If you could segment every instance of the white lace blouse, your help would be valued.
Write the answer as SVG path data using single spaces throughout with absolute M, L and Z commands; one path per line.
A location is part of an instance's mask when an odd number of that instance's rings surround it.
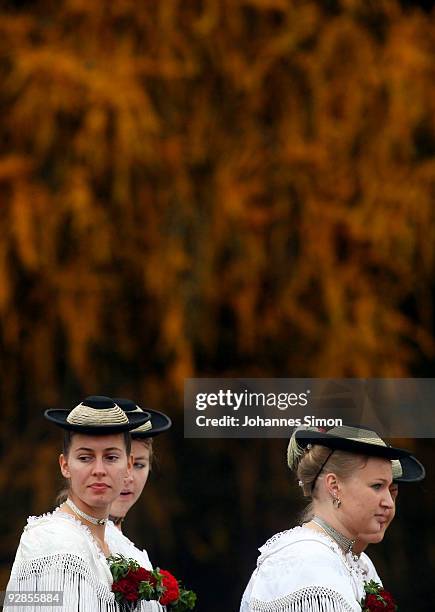
M 111 588 L 113 580 L 106 558 L 88 528 L 82 523 L 70 515 L 58 510 L 38 517 L 30 517 L 23 532 L 12 569 L 7 591 L 28 592 L 53 591 L 61 591 L 63 595 L 62 605 L 49 607 L 51 612 L 119 612 Z M 137 548 L 121 534 L 121 538 L 110 537 L 106 539 L 111 553 L 135 558 L 142 566 L 142 560 L 147 562 L 146 570 L 151 568 L 148 556 Z M 165 610 L 159 603 L 142 601 L 137 612 L 155 612 Z M 28 605 L 18 607 L 15 603 L 13 607 L 4 606 L 14 612 L 27 612 L 40 611 L 41 607 Z
M 334 541 L 327 536 L 302 526 L 274 535 L 261 549 L 256 568 L 243 595 L 240 612 L 361 612 L 360 602 L 364 595 L 364 582 L 378 577 L 373 565 L 367 556 L 357 559 L 351 553 L 345 554 Z

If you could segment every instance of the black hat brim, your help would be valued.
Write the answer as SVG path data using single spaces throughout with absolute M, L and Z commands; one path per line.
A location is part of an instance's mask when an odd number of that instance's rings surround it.
M 399 459 L 402 469 L 402 477 L 394 478 L 394 482 L 398 483 L 405 482 L 418 482 L 423 480 L 426 476 L 426 472 L 424 466 L 412 455 L 408 455 L 410 456 L 403 457 Z
M 48 409 L 43 413 L 46 419 L 54 423 L 65 430 L 94 435 L 100 435 L 126 432 L 136 428 L 142 425 L 146 422 L 150 420 L 149 412 L 125 413 L 128 419 L 128 423 L 124 423 L 101 425 L 81 425 L 68 423 L 67 418 L 71 411 L 62 409 Z
M 399 459 L 410 456 L 410 453 L 406 450 L 390 446 L 384 446 L 367 442 L 354 440 L 322 432 L 307 430 L 300 430 L 295 432 L 295 436 L 299 446 L 305 446 L 310 443 L 324 446 L 333 450 L 340 450 L 370 456 L 374 456 L 389 459 Z
M 138 432 L 132 431 L 131 434 L 133 439 L 143 439 L 153 437 L 158 435 L 168 430 L 172 426 L 172 422 L 170 418 L 165 414 L 158 411 L 149 409 L 147 407 L 146 412 L 149 413 L 152 425 L 151 429 L 145 432 Z M 126 412 L 127 415 L 134 414 L 138 414 L 136 413 Z

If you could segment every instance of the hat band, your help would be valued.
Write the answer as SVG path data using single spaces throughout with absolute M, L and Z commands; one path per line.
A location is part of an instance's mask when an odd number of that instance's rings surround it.
M 402 466 L 399 460 L 396 459 L 391 461 L 392 465 L 392 470 L 393 480 L 394 480 L 403 476 L 403 471 Z
M 124 411 L 120 407 L 116 405 L 110 408 L 104 409 L 98 409 L 92 408 L 81 403 L 72 410 L 68 415 L 66 420 L 69 424 L 76 425 L 99 426 L 125 424 L 130 423 Z
M 136 428 L 130 432 L 131 434 L 138 433 L 145 433 L 152 429 L 152 424 L 151 420 L 149 420 L 142 425 Z M 138 407 L 134 410 L 130 412 L 134 413 L 141 413 L 145 412 L 140 408 Z
M 139 433 L 145 433 L 152 429 L 152 425 L 151 421 L 147 421 L 147 422 L 131 431 L 130 433 L 132 434 Z
M 387 445 L 381 437 L 376 434 L 376 432 L 372 432 L 366 429 L 361 429 L 350 426 L 343 425 L 341 426 L 335 427 L 327 431 L 327 433 L 338 437 L 356 442 L 386 447 Z M 365 435 L 359 435 L 357 434 L 367 434 Z
M 355 437 L 343 437 L 343 439 L 346 439 L 354 441 L 358 443 L 363 443 L 380 446 L 387 447 L 387 445 L 382 439 L 378 438 L 370 437 L 371 438 Z M 335 435 L 337 434 L 332 434 Z
M 329 460 L 334 452 L 333 448 L 328 454 L 325 459 L 312 482 L 311 487 L 311 495 L 313 494 L 314 488 L 317 480 L 324 468 L 326 464 Z

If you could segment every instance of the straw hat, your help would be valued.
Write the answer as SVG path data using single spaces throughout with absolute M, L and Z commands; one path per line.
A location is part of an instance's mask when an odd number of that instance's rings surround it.
M 146 411 L 150 416 L 150 421 L 138 427 L 131 431 L 131 434 L 134 439 L 139 438 L 148 438 L 153 437 L 169 429 L 172 425 L 172 421 L 168 416 L 161 412 L 147 408 Z M 143 413 L 143 410 L 131 400 L 124 398 L 115 398 L 114 402 L 129 416 L 133 414 L 139 414 Z
M 71 410 L 55 409 L 46 410 L 44 414 L 45 418 L 64 429 L 77 432 L 98 435 L 129 431 L 150 422 L 150 416 L 147 412 L 133 413 L 127 414 L 110 398 L 103 396 L 89 396 Z
M 326 432 L 307 428 L 302 428 L 295 430 L 289 443 L 287 456 L 288 464 L 291 469 L 296 469 L 300 459 L 304 453 L 308 445 L 317 444 L 335 450 L 340 450 L 363 455 L 374 456 L 390 459 L 400 459 L 411 456 L 410 452 L 405 450 L 387 445 L 375 431 L 363 427 L 345 426 L 338 426 L 330 429 Z
M 406 482 L 418 482 L 424 479 L 426 474 L 424 466 L 412 455 L 401 458 L 397 460 L 392 460 L 392 465 L 393 481 L 397 483 Z

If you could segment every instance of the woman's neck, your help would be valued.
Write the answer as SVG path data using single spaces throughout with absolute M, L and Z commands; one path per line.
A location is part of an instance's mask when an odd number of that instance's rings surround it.
M 110 556 L 111 552 L 105 540 L 105 524 L 101 525 L 95 525 L 84 519 L 75 513 L 73 511 L 65 502 L 60 508 L 62 512 L 72 516 L 76 520 L 80 522 L 88 528 L 93 538 L 96 542 L 98 546 L 106 558 Z
M 331 527 L 347 538 L 351 540 L 356 538 L 358 534 L 356 532 L 352 531 L 342 523 L 339 516 L 337 516 L 337 512 L 334 508 L 333 510 L 319 506 L 314 508 L 314 517 L 316 516 L 320 518 L 324 521 Z M 324 530 L 314 523 L 310 522 L 305 525 L 308 526 L 312 529 L 320 532 Z
M 99 524 L 95 524 L 90 520 L 85 519 L 87 518 L 75 511 L 74 506 L 83 513 L 94 519 L 101 520 L 107 519 L 110 506 L 96 507 L 89 506 L 80 499 L 70 493 L 69 498 L 68 499 L 74 503 L 72 508 L 67 502 L 63 503 L 61 507 L 62 511 L 73 516 L 75 518 L 84 524 L 98 540 L 104 541 L 105 531 L 105 523 Z
M 338 545 L 344 554 L 347 554 L 353 551 L 353 546 L 355 543 L 355 539 L 352 539 L 345 536 L 340 532 L 329 524 L 323 519 L 318 516 L 314 516 L 311 521 L 311 525 L 308 526 L 313 529 L 316 527 L 320 528 L 326 535 Z

